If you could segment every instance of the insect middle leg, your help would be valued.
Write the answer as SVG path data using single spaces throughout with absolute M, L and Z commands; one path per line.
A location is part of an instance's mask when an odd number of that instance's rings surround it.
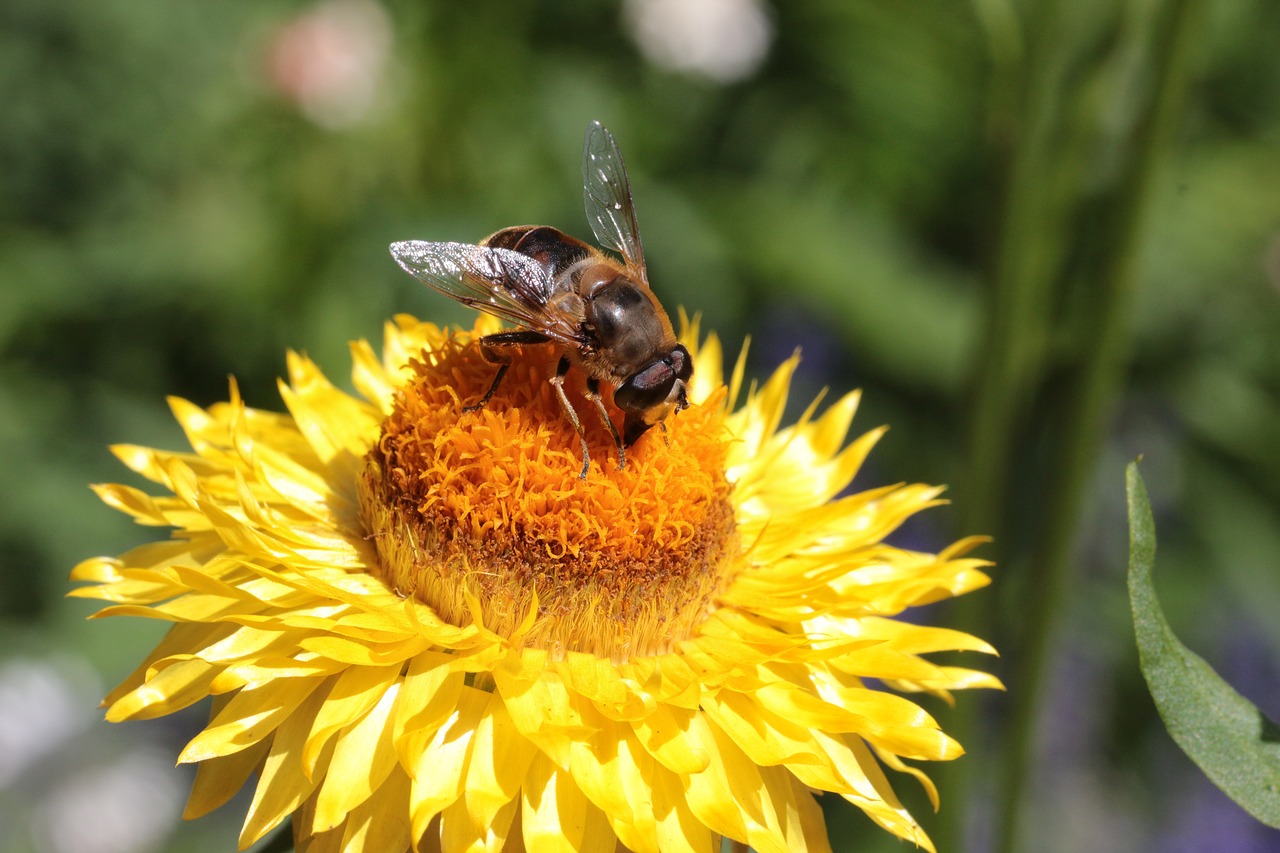
M 558 364 L 556 374 L 550 381 L 554 387 L 561 405 L 579 436 L 581 444 L 583 461 L 582 468 L 579 475 L 579 479 L 585 480 L 589 469 L 590 459 L 584 429 L 578 416 L 567 397 L 563 389 L 564 378 L 570 367 L 570 363 L 567 357 L 562 356 Z
M 607 427 L 615 444 L 619 458 L 619 470 L 625 469 L 626 458 L 624 445 L 616 427 L 605 407 L 599 392 L 599 381 L 591 377 L 586 383 L 586 390 L 584 396 L 594 404 L 598 410 L 601 418 Z
M 490 334 L 479 339 L 481 353 L 487 362 L 498 365 L 498 370 L 489 388 L 478 403 L 463 408 L 463 413 L 476 411 L 484 407 L 494 395 L 511 364 L 511 357 L 502 351 L 507 347 L 545 343 L 550 338 L 538 332 L 526 330 L 516 330 Z

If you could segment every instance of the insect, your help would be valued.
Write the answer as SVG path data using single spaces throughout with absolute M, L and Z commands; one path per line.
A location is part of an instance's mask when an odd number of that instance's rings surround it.
M 492 398 L 511 364 L 510 347 L 551 342 L 562 352 L 554 376 L 550 379 L 562 408 L 581 439 L 583 480 L 591 462 L 582 424 L 562 385 L 571 367 L 587 375 L 585 397 L 596 407 L 617 448 L 620 470 L 626 466 L 626 450 L 653 426 L 688 405 L 686 387 L 692 375 L 692 361 L 686 348 L 677 341 L 667 314 L 650 289 L 626 168 L 612 134 L 597 121 L 587 126 L 583 157 L 585 212 L 598 243 L 622 256 L 622 263 L 590 245 L 550 226 L 514 226 L 497 231 L 476 245 L 453 242 L 404 241 L 391 244 L 390 253 L 403 269 L 433 289 L 462 303 L 515 324 L 518 328 L 481 337 L 479 344 L 485 359 L 498 367 L 492 383 L 479 402 L 463 411 L 479 410 Z M 621 433 L 609 415 L 599 392 L 603 382 L 613 389 L 613 401 L 624 414 Z

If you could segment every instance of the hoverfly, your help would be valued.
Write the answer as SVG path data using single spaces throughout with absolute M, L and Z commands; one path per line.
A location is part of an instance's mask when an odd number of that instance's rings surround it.
M 651 427 L 688 405 L 686 386 L 692 375 L 692 361 L 686 348 L 677 342 L 668 316 L 650 288 L 626 170 L 613 135 L 596 120 L 587 127 L 583 152 L 584 200 L 587 217 L 598 243 L 622 256 L 623 264 L 597 249 L 550 226 L 514 226 L 497 231 L 476 245 L 452 242 L 403 241 L 391 244 L 390 253 L 403 269 L 433 289 L 468 306 L 514 323 L 518 328 L 481 337 L 479 343 L 485 359 L 498 367 L 492 383 L 479 402 L 463 410 L 476 411 L 490 400 L 512 363 L 509 347 L 552 342 L 562 351 L 554 377 L 550 381 L 582 444 L 581 480 L 586 478 L 590 460 L 583 426 L 562 385 L 571 367 L 587 375 L 585 397 L 595 405 L 617 448 L 620 469 L 625 467 L 626 449 Z M 610 417 L 600 395 L 601 382 L 612 387 L 614 403 L 625 413 L 621 433 Z

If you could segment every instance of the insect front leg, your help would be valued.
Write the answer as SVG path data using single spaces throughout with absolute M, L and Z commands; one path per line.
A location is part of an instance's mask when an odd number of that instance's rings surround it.
M 589 378 L 586 383 L 585 397 L 594 403 L 600 414 L 602 420 L 608 428 L 617 449 L 619 460 L 619 470 L 625 469 L 626 460 L 624 445 L 615 425 L 608 413 L 599 392 L 599 382 L 594 378 Z
M 579 478 L 585 480 L 588 472 L 590 459 L 584 429 L 576 412 L 569 401 L 563 389 L 564 378 L 570 367 L 570 363 L 567 357 L 562 357 L 558 364 L 556 374 L 549 382 L 554 386 L 561 405 L 579 436 L 582 449 L 583 463 Z
M 476 411 L 484 407 L 494 395 L 511 364 L 511 357 L 503 350 L 513 346 L 540 344 L 550 340 L 547 336 L 537 332 L 526 330 L 516 330 L 497 333 L 480 338 L 479 342 L 481 353 L 487 362 L 498 365 L 498 370 L 489 388 L 478 403 L 462 408 L 464 413 Z

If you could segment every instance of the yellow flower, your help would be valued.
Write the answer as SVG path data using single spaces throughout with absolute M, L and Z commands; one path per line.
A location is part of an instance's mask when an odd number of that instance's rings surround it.
M 453 333 L 401 316 L 388 326 L 381 360 L 366 342 L 353 344 L 355 398 L 331 385 L 306 357 L 290 356 L 285 415 L 247 408 L 237 395 L 208 409 L 171 401 L 195 452 L 175 454 L 131 445 L 114 448 L 126 465 L 172 493 L 156 497 L 122 484 L 97 487 L 102 499 L 147 525 L 177 528 L 172 538 L 76 566 L 72 579 L 93 583 L 72 593 L 113 602 L 97 615 L 136 615 L 176 623 L 143 664 L 105 700 L 109 721 L 157 717 L 212 696 L 210 724 L 183 751 L 179 761 L 200 763 L 186 816 L 209 813 L 258 774 L 240 845 L 248 846 L 292 815 L 295 843 L 306 851 L 527 850 L 712 851 L 723 836 L 763 851 L 829 850 L 816 792 L 842 796 L 892 833 L 929 848 L 930 842 L 887 784 L 884 766 L 916 776 L 937 804 L 933 786 L 909 760 L 947 760 L 962 752 L 923 709 L 898 693 L 999 686 L 989 674 L 929 663 L 922 655 L 943 650 L 993 651 L 973 636 L 892 619 L 905 609 L 967 592 L 988 583 L 968 538 L 935 555 L 886 546 L 882 539 L 911 514 L 938 503 L 938 487 L 893 485 L 840 497 L 883 429 L 843 445 L 859 398 L 854 393 L 792 427 L 780 428 L 794 358 L 734 408 L 744 372 L 741 358 L 725 388 L 719 342 L 684 322 L 696 365 L 689 408 L 642 438 L 619 471 L 610 436 L 596 418 L 584 417 L 593 468 L 579 481 L 579 443 L 546 382 L 555 354 L 529 347 L 485 409 L 463 413 L 493 377 L 472 341 L 497 327 L 484 317 L 470 333 Z

